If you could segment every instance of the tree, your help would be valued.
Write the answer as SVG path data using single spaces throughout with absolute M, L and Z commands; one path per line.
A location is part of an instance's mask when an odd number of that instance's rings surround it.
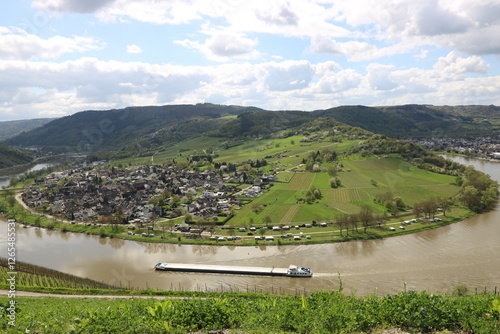
M 400 211 L 400 210 L 396 204 L 391 200 L 389 200 L 385 202 L 384 205 L 389 212 L 394 216 L 396 217 L 398 212 Z
M 400 198 L 402 197 L 397 197 L 394 199 L 395 205 L 400 209 L 398 210 L 403 211 L 405 209 L 406 205 L 402 199 Z
M 345 228 L 348 236 L 349 218 L 347 214 L 342 214 L 338 216 L 336 220 L 338 228 L 339 228 L 340 232 L 340 236 L 342 236 L 342 232 Z
M 374 218 L 373 211 L 371 207 L 367 205 L 364 205 L 360 210 L 358 214 L 358 218 L 361 222 L 364 229 L 364 233 L 366 233 L 367 228 L 371 226 L 374 220 Z
M 16 202 L 16 200 L 14 196 L 12 196 L 8 198 L 7 201 L 10 207 L 14 207 L 14 206 Z
M 154 231 L 155 226 L 156 222 L 158 219 L 158 214 L 157 216 L 156 212 L 153 212 L 150 217 L 149 220 L 150 223 L 153 231 Z
M 162 239 L 165 238 L 165 232 L 169 226 L 169 221 L 171 220 L 169 220 L 165 221 L 159 222 L 159 225 L 162 232 L 162 237 L 161 237 Z
M 341 182 L 339 178 L 335 177 L 336 178 L 330 178 L 330 187 L 333 188 L 337 188 L 341 187 Z
M 358 215 L 356 214 L 352 214 L 348 216 L 348 225 L 354 233 L 355 230 L 357 233 L 358 225 Z
M 34 226 L 36 227 L 40 227 L 41 225 L 41 217 L 38 215 L 37 215 L 34 220 Z
M 179 205 L 180 201 L 181 201 L 179 196 L 177 195 L 175 195 L 171 197 L 170 202 L 171 203 L 169 203 L 172 208 L 176 208 Z
M 268 215 L 266 215 L 263 220 L 266 225 L 266 227 L 270 226 L 268 225 L 272 223 L 272 218 Z
M 487 175 L 481 172 L 475 170 L 471 167 L 467 167 L 464 172 L 466 179 L 463 184 L 461 194 L 459 198 L 468 208 L 475 212 L 482 212 L 494 208 L 497 201 L 499 192 L 498 189 L 498 183 L 494 181 Z
M 435 199 L 431 199 L 423 202 L 422 205 L 423 210 L 427 217 L 434 217 L 434 216 L 437 211 L 438 206 L 436 201 Z
M 251 211 L 255 213 L 255 214 L 259 214 L 262 210 L 262 205 L 261 205 L 257 203 L 253 203 L 251 206 Z
M 249 219 L 248 217 L 248 220 L 245 226 L 248 229 L 253 226 L 254 222 L 254 220 L 251 216 Z
M 337 170 L 336 166 L 330 166 L 327 170 L 328 174 L 331 176 L 336 176 L 337 174 Z
M 259 229 L 259 234 L 261 237 L 262 238 L 265 234 L 267 230 L 266 229 L 262 227 L 262 228 Z
M 450 199 L 446 199 L 441 201 L 440 205 L 443 212 L 443 215 L 446 216 L 446 212 L 450 209 L 452 205 L 452 201 Z
M 481 210 L 490 210 L 494 208 L 497 202 L 498 198 L 498 188 L 494 186 L 490 186 L 483 192 L 481 200 Z
M 378 219 L 378 223 L 379 227 L 383 224 L 385 224 L 389 219 L 388 214 L 385 210 L 381 215 L 379 215 Z
M 417 203 L 415 203 L 412 209 L 413 214 L 415 214 L 416 218 L 419 218 L 420 216 L 424 211 L 423 207 L 423 203 L 419 202 Z

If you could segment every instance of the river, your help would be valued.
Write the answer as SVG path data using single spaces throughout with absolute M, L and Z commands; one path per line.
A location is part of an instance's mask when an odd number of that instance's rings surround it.
M 77 234 L 18 227 L 16 239 L 17 259 L 108 283 L 126 287 L 185 290 L 220 290 L 298 293 L 338 289 L 341 281 L 345 291 L 365 295 L 375 291 L 379 294 L 393 294 L 408 289 L 420 291 L 449 292 L 457 285 L 464 284 L 471 290 L 493 289 L 500 284 L 500 206 L 494 210 L 442 228 L 396 237 L 377 240 L 305 246 L 255 246 L 249 247 L 158 244 L 135 242 Z M 189 273 L 156 272 L 152 269 L 156 262 L 175 262 L 252 266 L 287 267 L 291 264 L 307 266 L 314 270 L 314 278 L 295 278 Z M 474 166 L 500 181 L 499 163 L 454 157 L 455 161 Z M 6 222 L 0 223 L 0 249 L 6 250 Z
M 4 186 L 8 186 L 12 177 L 17 177 L 21 175 L 26 172 L 29 172 L 43 169 L 54 165 L 56 163 L 40 163 L 27 168 L 26 167 L 16 168 L 8 168 L 9 172 L 5 173 L 6 172 L 0 172 L 0 189 Z M 20 169 L 17 171 L 14 171 L 16 169 Z M 11 174 L 13 170 L 14 174 Z

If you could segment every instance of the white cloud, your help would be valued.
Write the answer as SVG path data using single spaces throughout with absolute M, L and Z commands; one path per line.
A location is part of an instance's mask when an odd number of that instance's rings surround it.
M 138 54 L 143 52 L 143 50 L 138 46 L 134 44 L 130 45 L 127 45 L 126 47 L 127 53 Z
M 488 63 L 476 56 L 465 57 L 457 53 L 451 53 L 437 60 L 429 69 L 413 68 L 405 69 L 386 64 L 372 63 L 361 69 L 349 68 L 332 61 L 314 64 L 306 60 L 290 60 L 260 63 L 224 63 L 212 66 L 186 66 L 137 62 L 104 61 L 93 58 L 84 58 L 59 63 L 43 61 L 0 60 L 0 114 L 10 119 L 40 117 L 55 114 L 61 115 L 82 110 L 119 108 L 131 105 L 151 105 L 184 103 L 215 102 L 223 104 L 255 105 L 262 108 L 311 110 L 331 107 L 340 104 L 355 104 L 374 105 L 414 103 L 445 104 L 463 104 L 473 102 L 492 104 L 500 104 L 498 93 L 500 77 L 466 77 L 471 73 L 476 76 L 484 74 L 488 69 Z
M 352 69 L 346 69 L 336 73 L 329 72 L 320 78 L 317 84 L 318 89 L 318 93 L 325 94 L 342 92 L 350 89 L 357 88 L 361 83 L 363 79 L 362 75 L 358 73 Z
M 491 54 L 500 55 L 500 39 L 497 37 L 500 36 L 500 24 L 489 26 L 478 29 L 471 30 L 458 36 L 454 36 L 447 41 L 444 41 L 442 44 L 456 49 L 465 52 L 478 55 L 484 55 Z
M 397 87 L 397 83 L 393 80 L 392 75 L 392 71 L 395 67 L 392 65 L 387 65 L 375 63 L 367 65 L 367 73 L 368 71 L 367 78 L 368 82 L 371 87 L 376 90 L 389 90 L 393 89 Z
M 423 0 L 416 2 L 414 2 L 415 6 L 412 6 L 414 11 L 410 17 L 412 18 L 411 26 L 408 30 L 412 34 L 433 36 L 438 35 L 444 35 L 462 33 L 469 29 L 472 25 L 472 21 L 467 18 L 466 16 L 448 9 L 441 6 L 438 0 Z
M 375 46 L 369 44 L 369 43 L 358 41 L 353 40 L 346 42 L 338 42 L 335 40 L 326 37 L 320 36 L 316 36 L 312 38 L 311 45 L 312 51 L 316 53 L 326 53 L 336 55 L 348 55 L 370 52 L 374 50 Z
M 299 15 L 290 8 L 290 3 L 269 2 L 267 7 L 260 8 L 256 8 L 255 12 L 257 18 L 267 23 L 272 25 L 285 26 L 294 26 L 298 25 L 299 21 Z
M 332 11 L 337 18 L 347 23 L 355 29 L 361 28 L 374 23 L 378 28 L 365 31 L 369 36 L 378 40 L 392 43 L 400 41 L 412 42 L 416 45 L 434 45 L 440 47 L 452 47 L 462 51 L 478 54 L 500 54 L 500 39 L 496 38 L 500 32 L 500 1 L 480 0 L 475 1 L 463 0 L 448 1 L 430 0 L 415 1 L 411 0 L 381 0 L 377 1 L 365 0 L 340 0 L 335 2 Z
M 350 35 L 347 30 L 330 22 L 331 17 L 321 1 L 309 0 L 277 0 L 272 2 L 265 0 L 246 1 L 242 0 L 215 0 L 211 1 L 201 0 L 108 0 L 101 2 L 97 0 L 88 1 L 70 0 L 35 0 L 32 6 L 47 11 L 61 13 L 92 13 L 105 22 L 114 22 L 120 18 L 127 17 L 142 22 L 161 24 L 186 24 L 206 18 L 223 18 L 233 31 L 244 33 L 249 32 L 261 32 L 291 36 L 313 36 L 320 31 L 324 34 L 337 37 Z
M 104 22 L 115 21 L 123 17 L 128 17 L 138 21 L 143 22 L 162 24 L 176 24 L 187 23 L 193 20 L 201 18 L 197 12 L 207 6 L 200 5 L 201 1 L 162 0 L 158 1 L 152 0 L 92 0 L 88 1 L 74 0 L 35 0 L 33 6 L 40 9 L 58 13 L 93 13 Z
M 278 63 L 275 62 L 264 64 L 263 67 L 267 73 L 265 79 L 265 83 L 270 91 L 285 91 L 299 89 L 307 87 L 312 79 L 314 74 L 314 68 L 308 61 L 289 61 L 291 60 Z
M 28 34 L 23 29 L 12 27 L 0 27 L 0 57 L 6 59 L 19 59 L 42 58 L 57 58 L 63 54 L 75 52 L 83 52 L 100 49 L 104 47 L 105 43 L 101 42 L 89 37 L 75 36 L 70 38 L 59 36 L 55 36 L 45 39 L 32 34 Z
M 457 51 L 451 51 L 447 56 L 439 58 L 437 63 L 433 66 L 436 73 L 442 81 L 446 81 L 450 79 L 459 79 L 464 77 L 464 74 L 469 73 L 485 74 L 488 70 L 489 66 L 484 60 L 477 56 L 471 56 L 466 58 L 462 58 Z
M 202 43 L 192 40 L 174 41 L 178 44 L 191 49 L 194 49 L 202 53 L 209 59 L 217 61 L 227 61 L 232 58 L 245 59 L 254 59 L 260 56 L 260 53 L 253 49 L 258 43 L 257 39 L 250 39 L 243 36 L 242 34 L 234 33 L 227 31 L 209 31 L 211 32 L 206 32 L 212 36 L 208 38 Z
M 88 0 L 84 1 L 78 0 L 36 0 L 33 2 L 33 6 L 56 12 L 81 13 L 94 13 L 99 10 L 116 1 L 114 0 Z
M 37 104 L 42 96 L 50 107 L 49 109 L 70 112 L 81 110 L 76 108 L 91 108 L 95 106 L 117 107 L 129 105 L 135 97 L 147 98 L 150 104 L 167 103 L 191 90 L 196 89 L 203 85 L 203 81 L 210 81 L 210 76 L 197 67 L 184 67 L 168 65 L 157 65 L 145 63 L 126 63 L 114 61 L 101 61 L 94 58 L 83 58 L 76 60 L 59 63 L 43 62 L 0 61 L 0 77 L 7 79 L 1 83 L 1 91 L 10 92 L 7 96 L 1 96 L 0 105 L 6 108 L 17 106 L 16 99 L 11 96 L 23 97 L 25 105 L 16 111 L 27 110 L 38 110 L 41 106 Z M 26 89 L 35 88 L 32 94 L 26 94 Z M 69 96 L 72 102 L 66 104 Z

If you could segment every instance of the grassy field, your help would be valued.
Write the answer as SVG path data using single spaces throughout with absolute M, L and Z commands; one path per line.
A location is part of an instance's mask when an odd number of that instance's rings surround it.
M 389 192 L 402 198 L 405 203 L 409 205 L 431 198 L 445 198 L 455 196 L 460 191 L 460 187 L 453 185 L 454 177 L 420 170 L 406 162 L 396 158 L 388 158 L 382 159 L 372 158 L 361 160 L 342 160 L 346 170 L 339 173 L 338 178 L 342 181 L 343 188 L 332 189 L 329 182 L 330 176 L 325 172 L 314 173 L 302 172 L 277 174 L 282 181 L 251 202 L 263 205 L 263 210 L 258 213 L 251 212 L 250 207 L 245 207 L 237 212 L 234 218 L 228 222 L 232 225 L 244 225 L 250 218 L 257 224 L 262 224 L 265 217 L 270 216 L 274 224 L 305 223 L 315 221 L 333 220 L 340 213 L 352 214 L 358 212 L 363 205 L 370 205 L 376 213 L 382 213 L 386 209 L 373 203 L 376 195 Z M 323 197 L 310 205 L 300 201 L 306 197 L 307 191 L 313 187 L 320 188 Z
M 139 165 L 162 164 L 171 159 L 181 159 L 196 151 L 201 152 L 205 149 L 214 149 L 223 144 L 219 138 L 201 136 L 196 138 L 185 141 L 172 146 L 162 148 L 157 151 L 153 152 L 141 157 L 133 157 L 115 161 L 113 163 L 114 166 L 122 165 L 126 166 L 131 165 Z
M 346 295 L 341 291 L 317 292 L 307 296 L 246 295 L 231 293 L 222 293 L 217 296 L 207 295 L 202 298 L 163 299 L 78 299 L 16 297 L 14 306 L 10 306 L 11 299 L 0 296 L 0 330 L 7 334 L 16 333 L 186 333 L 228 330 L 247 333 L 372 333 L 385 329 L 399 328 L 412 333 L 420 333 L 460 331 L 464 333 L 489 334 L 498 333 L 500 329 L 500 298 L 493 293 L 453 296 L 423 292 L 405 291 L 395 295 L 358 297 L 354 295 Z

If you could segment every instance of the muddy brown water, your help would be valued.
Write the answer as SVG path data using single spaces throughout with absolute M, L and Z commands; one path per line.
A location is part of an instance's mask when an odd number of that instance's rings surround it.
M 449 292 L 457 284 L 465 284 L 472 290 L 493 290 L 497 285 L 500 289 L 500 205 L 493 211 L 472 217 L 449 226 L 409 235 L 378 240 L 304 246 L 256 246 L 246 247 L 155 244 L 104 238 L 75 233 L 66 233 L 17 227 L 16 246 L 17 259 L 69 273 L 125 287 L 210 291 L 215 290 L 296 293 L 338 289 L 341 281 L 345 291 L 365 295 L 375 291 L 379 294 L 397 293 L 407 289 L 436 292 Z M 175 262 L 252 266 L 287 267 L 292 264 L 310 267 L 314 272 L 313 278 L 296 278 L 190 273 L 156 272 L 152 269 L 155 263 L 168 261 Z M 458 162 L 471 165 L 489 174 L 496 180 L 500 180 L 500 163 L 454 158 Z M 6 223 L 0 222 L 0 256 L 7 256 Z

